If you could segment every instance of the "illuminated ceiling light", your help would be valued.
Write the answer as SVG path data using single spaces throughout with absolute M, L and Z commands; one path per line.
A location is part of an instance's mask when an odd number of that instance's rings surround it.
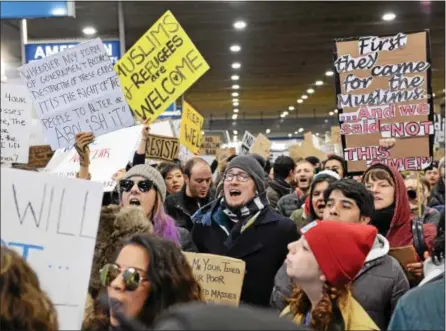
M 302 95 L 301 99 L 308 99 L 308 96 L 306 95 Z
M 61 16 L 66 15 L 66 9 L 64 8 L 56 8 L 51 11 L 51 13 L 52 15 L 57 16 Z
M 238 110 L 240 109 L 237 108 L 233 109 L 234 114 L 235 113 L 238 113 L 240 111 Z
M 329 77 L 329 76 L 333 76 L 334 74 L 334 72 L 330 70 L 328 71 L 327 72 L 326 70 L 325 75 Z
M 233 102 L 233 106 L 236 107 L 240 106 L 239 105 L 239 102 Z
M 268 134 L 272 131 L 270 129 L 266 129 L 266 133 Z
M 241 20 L 237 21 L 233 24 L 233 25 L 236 30 L 241 30 L 245 29 L 247 25 L 246 22 L 245 22 Z
M 319 133 L 316 133 L 316 136 L 319 136 Z
M 81 31 L 86 35 L 92 35 L 96 34 L 97 30 L 94 28 L 90 26 L 86 27 Z
M 334 109 L 334 113 L 338 113 L 338 109 Z
M 437 95 L 434 93 L 433 92 L 432 97 L 435 97 Z
M 306 91 L 308 92 L 306 93 L 311 94 L 315 92 L 315 90 L 311 88 Z
M 233 96 L 231 97 L 238 97 L 239 95 L 239 93 L 235 92 L 234 91 L 231 95 Z
M 233 44 L 235 45 L 231 45 L 230 47 L 230 51 L 233 52 L 239 52 L 241 50 L 241 46 L 239 45 Z
M 333 110 L 332 112 L 331 110 L 329 113 L 330 116 L 333 116 L 334 114 Z
M 203 131 L 201 133 L 203 136 L 205 132 Z
M 289 132 L 288 137 L 292 137 L 292 134 L 290 133 Z
M 294 106 L 290 106 L 287 108 L 291 111 L 295 110 L 295 107 Z
M 233 120 L 237 119 L 238 114 L 237 116 L 237 114 L 233 114 L 232 117 Z
M 239 80 L 240 77 L 237 75 L 232 75 L 231 78 L 231 80 L 235 81 Z
M 239 62 L 236 62 L 232 63 L 231 67 L 234 69 L 238 69 L 241 68 L 241 64 Z
M 238 85 L 232 85 L 232 89 L 235 90 L 241 89 L 240 88 L 240 86 Z
M 393 13 L 389 12 L 390 13 L 385 13 L 382 17 L 383 20 L 386 21 L 391 21 L 395 19 L 396 17 L 397 16 Z
M 298 103 L 300 104 L 304 102 L 303 101 L 302 99 L 298 99 L 297 102 Z
M 294 134 L 298 134 L 298 131 L 295 131 Z
M 280 116 L 282 118 L 284 118 L 286 115 L 282 113 Z
M 238 98 L 234 98 L 233 97 L 232 102 L 239 102 L 239 99 Z
M 324 123 L 328 123 L 328 119 L 326 119 L 325 118 Z
M 238 133 L 238 131 L 236 130 L 234 130 L 233 133 L 236 137 Z
M 321 86 L 325 83 L 323 81 L 319 80 L 315 82 L 315 85 L 317 86 Z
M 297 131 L 299 131 L 299 133 L 303 132 L 304 130 L 305 129 L 301 128 Z

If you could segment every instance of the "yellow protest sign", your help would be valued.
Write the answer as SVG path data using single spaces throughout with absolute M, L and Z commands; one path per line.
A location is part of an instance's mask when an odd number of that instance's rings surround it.
M 180 143 L 182 144 L 192 152 L 198 154 L 201 145 L 202 137 L 202 130 L 204 119 L 190 104 L 184 101 L 181 121 L 180 128 Z
M 114 68 L 120 79 L 121 86 L 131 109 L 138 118 L 152 122 L 161 114 L 176 100 L 197 80 L 208 70 L 209 66 L 171 12 L 167 11 L 124 55 L 116 64 Z
M 241 291 L 245 274 L 246 263 L 239 259 L 228 257 L 209 254 L 182 252 L 185 255 L 196 279 L 200 284 L 202 288 L 202 293 L 204 298 L 207 303 L 225 304 L 234 306 L 238 306 L 240 301 Z

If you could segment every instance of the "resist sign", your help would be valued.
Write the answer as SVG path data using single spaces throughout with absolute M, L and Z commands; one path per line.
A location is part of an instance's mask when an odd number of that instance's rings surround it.
M 124 93 L 131 108 L 137 117 L 152 122 L 175 101 L 197 80 L 208 70 L 209 66 L 171 12 L 167 11 L 126 53 L 115 66 L 115 70 L 119 75 Z

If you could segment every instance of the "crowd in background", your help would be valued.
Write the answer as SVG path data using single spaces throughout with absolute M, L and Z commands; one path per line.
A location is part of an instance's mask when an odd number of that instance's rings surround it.
M 154 328 L 194 329 L 194 325 L 208 325 L 209 329 L 242 329 L 246 326 L 271 329 L 364 330 L 444 330 L 444 239 L 445 159 L 437 160 L 421 174 L 413 172 L 402 173 L 384 164 L 373 164 L 361 176 L 347 177 L 346 160 L 334 154 L 322 161 L 311 155 L 303 159 L 296 160 L 284 155 L 278 157 L 273 163 L 256 154 L 240 156 L 233 155 L 219 163 L 215 160 L 211 165 L 199 157 L 193 157 L 184 164 L 179 161 L 151 165 L 145 163 L 145 146 L 149 129 L 146 125 L 132 162 L 113 176 L 118 184 L 113 192 L 104 194 L 83 327 L 87 330 L 102 330 Z M 54 330 L 58 327 L 55 309 L 47 296 L 40 288 L 36 274 L 14 251 L 1 247 L 1 328 L 7 330 Z M 246 269 L 239 308 L 204 306 L 200 283 L 195 280 L 190 266 L 181 251 L 206 253 L 232 257 L 245 261 Z M 80 168 L 76 177 L 89 180 L 89 145 L 94 139 L 91 133 L 79 133 L 76 137 L 76 149 L 80 159 Z M 400 248 L 412 249 L 415 259 L 404 265 L 390 254 Z M 268 313 L 248 309 L 245 305 L 270 309 Z

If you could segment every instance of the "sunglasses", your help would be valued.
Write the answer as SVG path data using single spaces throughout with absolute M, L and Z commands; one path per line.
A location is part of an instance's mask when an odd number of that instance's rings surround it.
M 136 183 L 140 192 L 144 193 L 150 191 L 150 190 L 154 185 L 152 181 L 148 180 L 143 180 Z M 121 180 L 119 184 L 119 185 L 121 192 L 128 192 L 132 189 L 135 184 L 135 181 L 126 179 L 128 180 Z
M 413 200 L 417 198 L 417 192 L 414 190 L 408 190 L 407 193 L 409 200 Z
M 126 291 L 135 291 L 143 281 L 148 281 L 148 279 L 141 275 L 139 271 L 134 268 L 129 268 L 122 270 L 118 265 L 114 264 L 106 264 L 100 271 L 100 280 L 102 286 L 107 287 L 122 273 L 122 277 L 124 282 Z

